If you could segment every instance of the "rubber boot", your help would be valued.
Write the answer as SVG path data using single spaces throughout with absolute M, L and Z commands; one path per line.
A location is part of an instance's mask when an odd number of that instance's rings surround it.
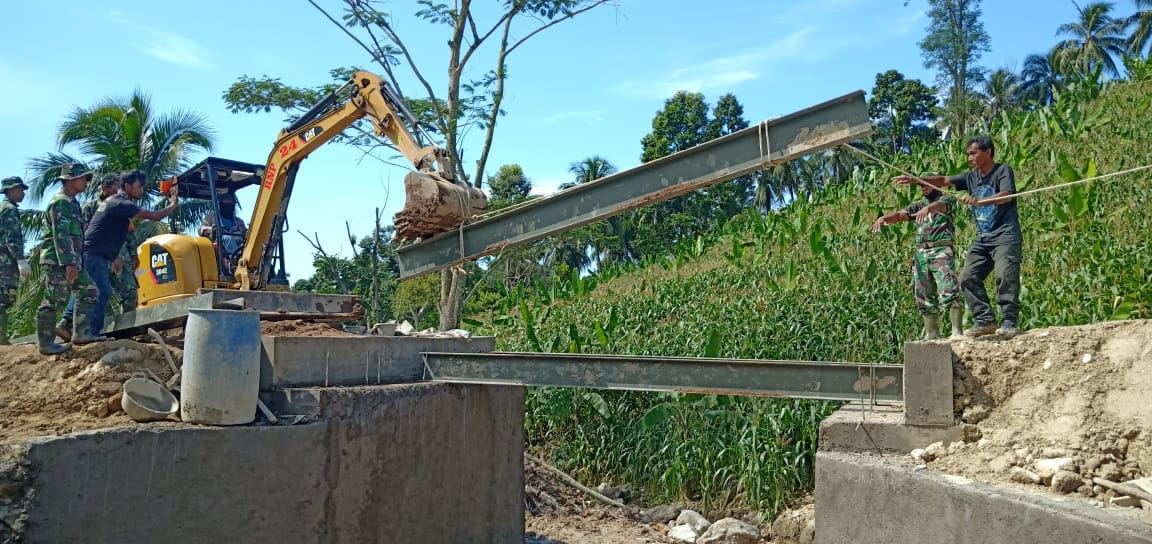
M 95 305 L 89 304 L 77 303 L 75 308 L 73 332 L 72 337 L 72 343 L 76 345 L 81 345 L 109 340 L 107 336 L 92 333 L 91 329 L 92 317 L 95 310 Z
M 5 309 L 4 311 L 0 311 L 0 345 L 10 345 L 7 330 L 8 321 L 8 317 Z
M 949 309 L 951 325 L 951 337 L 962 337 L 964 334 L 963 325 L 964 307 L 953 307 Z
M 72 341 L 72 333 L 73 323 L 71 318 L 67 317 L 62 317 L 55 325 L 55 334 L 66 343 Z
M 56 318 L 56 311 L 52 309 L 40 309 L 36 315 L 36 328 L 39 352 L 44 355 L 54 355 L 62 353 L 70 349 L 70 345 L 66 343 L 61 345 L 55 343 L 56 332 L 54 326 Z
M 940 314 L 923 314 L 924 332 L 922 340 L 932 340 L 938 338 L 940 333 Z

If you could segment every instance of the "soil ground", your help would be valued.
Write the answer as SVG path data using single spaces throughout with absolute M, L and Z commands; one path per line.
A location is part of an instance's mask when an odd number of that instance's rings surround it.
M 1092 477 L 1119 482 L 1152 476 L 1152 320 L 1135 320 L 1033 330 L 1011 339 L 991 338 L 953 341 L 954 405 L 958 416 L 967 423 L 966 440 L 920 459 L 930 469 L 1041 494 L 1077 498 L 1107 508 L 1114 493 L 1091 482 Z M 1059 464 L 1079 479 L 1079 483 L 1067 474 L 1060 490 L 1052 482 L 1052 467 Z M 1132 508 L 1121 508 L 1118 513 L 1132 513 Z

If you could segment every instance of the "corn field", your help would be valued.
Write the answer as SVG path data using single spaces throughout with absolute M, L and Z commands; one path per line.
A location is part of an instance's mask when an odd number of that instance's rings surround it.
M 911 293 L 909 266 L 915 226 L 906 222 L 872 235 L 867 229 L 876 216 L 908 204 L 920 190 L 888 183 L 897 172 L 870 165 L 856 171 L 849 182 L 825 189 L 766 216 L 750 211 L 731 220 L 718 234 L 681 243 L 674 254 L 644 262 L 504 294 L 503 311 L 467 320 L 484 334 L 496 334 L 500 350 L 871 362 L 886 363 L 902 360 L 902 342 L 916 337 L 921 323 Z M 588 482 L 607 480 L 640 488 L 649 502 L 689 499 L 708 511 L 731 507 L 754 508 L 769 516 L 812 487 L 818 423 L 836 408 L 835 403 L 719 396 L 534 388 L 528 394 L 526 422 L 529 446 L 547 453 L 561 467 Z M 1152 174 L 1144 172 L 1020 198 L 1020 215 L 1025 236 L 1021 326 L 1031 328 L 1152 317 L 1152 254 L 1148 246 L 1152 200 Z M 996 143 L 996 160 L 1013 165 L 1021 191 L 1152 163 L 1151 81 L 1110 83 L 1081 83 L 1060 94 L 1052 106 L 1001 116 L 983 129 Z M 957 173 L 966 169 L 963 141 L 948 141 L 884 159 L 909 172 Z M 975 235 L 969 215 L 958 217 L 959 244 L 965 247 Z

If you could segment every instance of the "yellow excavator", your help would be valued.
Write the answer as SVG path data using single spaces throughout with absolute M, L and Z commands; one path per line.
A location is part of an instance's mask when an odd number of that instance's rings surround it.
M 386 138 L 415 168 L 405 176 L 406 205 L 394 218 L 397 240 L 415 240 L 461 227 L 484 214 L 488 204 L 482 191 L 457 182 L 450 153 L 434 145 L 422 145 L 409 128 L 419 129 L 419 122 L 385 80 L 370 72 L 356 72 L 348 82 L 319 102 L 280 133 L 265 164 L 261 165 L 210 157 L 171 180 L 181 198 L 209 201 L 217 227 L 207 231 L 212 238 L 179 234 L 164 234 L 147 239 L 138 249 L 139 308 L 147 308 L 190 297 L 207 290 L 288 291 L 284 265 L 283 239 L 289 202 L 301 160 L 365 116 L 371 121 L 376 136 Z M 231 251 L 220 241 L 221 203 L 227 210 L 235 200 L 235 191 L 251 185 L 259 185 L 259 192 L 249 224 L 237 251 Z

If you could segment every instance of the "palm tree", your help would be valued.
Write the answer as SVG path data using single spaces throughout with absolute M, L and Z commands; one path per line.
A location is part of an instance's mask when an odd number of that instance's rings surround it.
M 1127 45 L 1129 54 L 1138 58 L 1142 56 L 1146 57 L 1152 54 L 1152 49 L 1146 52 L 1146 48 L 1152 40 L 1152 0 L 1134 0 L 1138 11 L 1126 19 L 1126 26 L 1134 29 L 1129 36 Z
M 1078 21 L 1061 25 L 1056 34 L 1072 36 L 1058 43 L 1056 47 L 1079 75 L 1091 74 L 1093 69 L 1098 65 L 1102 66 L 1104 74 L 1118 78 L 1119 70 L 1115 59 L 1123 56 L 1127 49 L 1125 33 L 1128 23 L 1127 18 L 1118 19 L 1111 17 L 1112 2 L 1094 2 L 1083 8 L 1073 2 L 1081 16 Z
M 990 121 L 999 116 L 1000 112 L 1013 110 L 1017 104 L 1017 100 L 1021 86 L 1021 79 L 1014 71 L 1005 68 L 1001 68 L 991 73 L 985 81 L 982 96 L 985 106 L 985 118 Z
M 32 202 L 37 202 L 55 189 L 61 165 L 68 162 L 78 162 L 99 173 L 138 169 L 146 173 L 148 195 L 159 196 L 158 185 L 160 180 L 174 175 L 191 166 L 193 154 L 212 150 L 212 132 L 204 115 L 187 110 L 178 110 L 162 116 L 154 112 L 148 95 L 137 89 L 131 96 L 108 98 L 91 107 L 73 109 L 58 129 L 59 150 L 31 160 L 28 168 L 35 173 L 29 183 Z M 196 224 L 207 210 L 205 203 L 191 203 L 178 209 L 175 219 L 183 225 Z M 95 176 L 88 193 L 92 195 L 99 191 L 99 176 Z M 76 150 L 76 155 L 64 150 L 70 147 Z
M 583 240 L 589 242 L 585 249 L 590 249 L 598 267 L 602 268 L 619 261 L 630 261 L 635 257 L 631 242 L 634 232 L 623 216 L 616 216 L 583 228 L 582 235 L 568 241 Z M 574 174 L 574 180 L 560 185 L 561 190 L 566 189 L 617 173 L 618 169 L 608 160 L 598 155 L 594 155 L 570 164 L 569 172 Z M 590 265 L 591 261 L 584 265 Z
M 616 173 L 617 169 L 610 161 L 598 155 L 593 155 L 582 160 L 571 163 L 569 168 L 569 172 L 575 175 L 573 182 L 565 182 L 558 187 L 561 189 L 566 189 L 581 184 L 586 183 Z
M 1042 106 L 1052 105 L 1055 90 L 1059 90 L 1063 83 L 1063 75 L 1059 68 L 1059 62 L 1061 55 L 1060 49 L 1054 48 L 1047 55 L 1033 54 L 1026 57 L 1021 75 L 1019 91 L 1020 97 L 1025 100 L 1031 100 Z

